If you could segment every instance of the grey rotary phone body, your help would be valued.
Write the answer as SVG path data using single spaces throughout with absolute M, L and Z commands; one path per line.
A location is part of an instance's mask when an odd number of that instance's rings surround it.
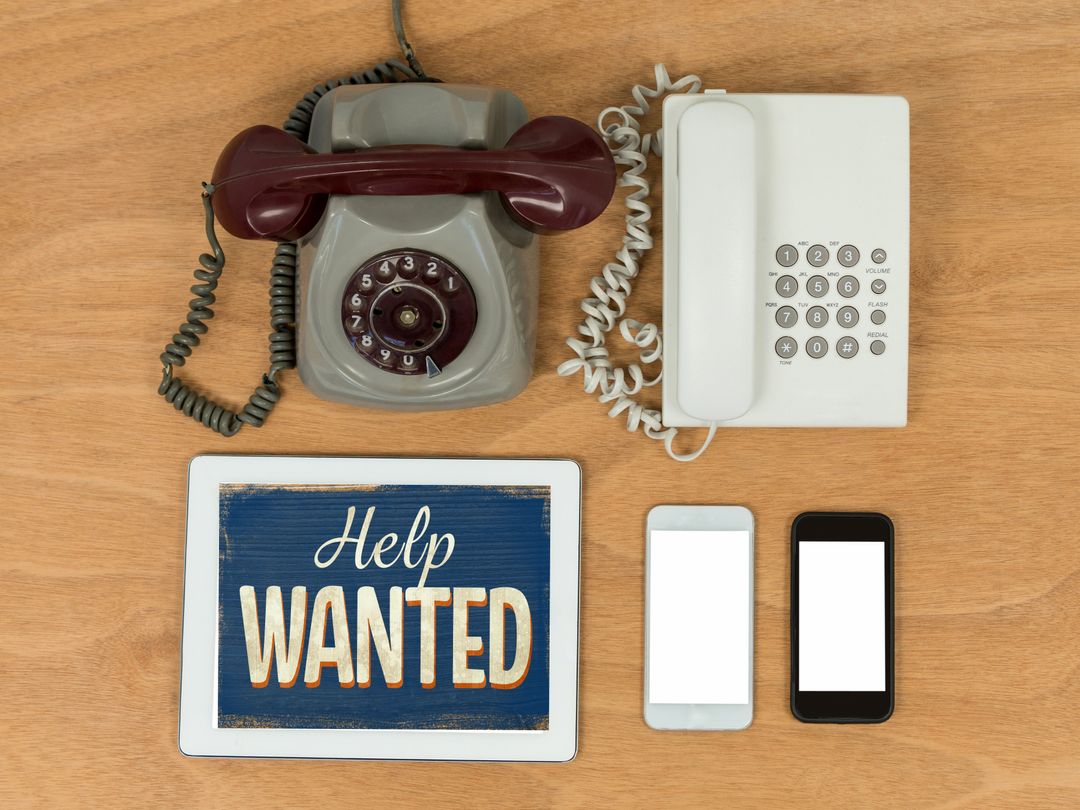
M 371 407 L 408 411 L 471 407 L 509 399 L 525 387 L 531 375 L 537 317 L 539 255 L 537 235 L 515 223 L 494 192 L 424 196 L 331 195 L 319 225 L 300 242 L 296 311 L 298 348 L 297 366 L 304 384 L 321 398 Z M 314 111 L 308 143 L 320 152 L 342 152 L 401 144 L 428 144 L 475 149 L 499 149 L 527 119 L 523 103 L 510 92 L 494 88 L 428 83 L 337 87 L 320 100 Z

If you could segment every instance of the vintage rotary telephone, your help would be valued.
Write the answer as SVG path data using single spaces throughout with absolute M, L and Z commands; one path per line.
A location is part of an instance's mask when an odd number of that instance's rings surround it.
M 427 410 L 476 406 L 516 396 L 531 376 L 537 309 L 538 235 L 587 225 L 605 209 L 615 189 L 613 156 L 598 133 L 574 119 L 551 116 L 528 121 L 522 101 L 506 90 L 440 83 L 427 77 L 404 37 L 398 1 L 392 7 L 399 41 L 409 65 L 390 60 L 367 72 L 317 86 L 301 100 L 282 129 L 257 125 L 237 135 L 223 150 L 203 197 L 210 253 L 201 255 L 188 316 L 161 356 L 164 371 L 159 393 L 180 411 L 225 436 L 234 435 L 244 424 L 260 427 L 280 396 L 277 373 L 295 365 L 307 387 L 322 398 L 396 410 Z M 280 241 L 271 272 L 270 368 L 242 411 L 235 412 L 191 390 L 175 374 L 205 333 L 225 257 L 214 230 L 214 218 L 233 236 Z

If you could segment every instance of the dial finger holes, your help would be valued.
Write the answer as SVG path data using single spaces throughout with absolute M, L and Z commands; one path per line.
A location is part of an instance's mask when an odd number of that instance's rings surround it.
M 468 279 L 456 266 L 436 255 L 411 247 L 387 252 L 371 258 L 356 270 L 346 285 L 341 302 L 345 337 L 362 358 L 382 370 L 393 374 L 435 376 L 464 351 L 478 323 L 476 299 Z

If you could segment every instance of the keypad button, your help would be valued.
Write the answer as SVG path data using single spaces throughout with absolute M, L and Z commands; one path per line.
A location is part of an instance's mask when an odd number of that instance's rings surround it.
M 871 256 L 872 261 L 877 264 L 882 264 L 886 261 L 887 255 L 885 250 L 879 248 L 872 251 Z
M 884 309 L 873 309 L 870 318 L 873 323 L 878 325 L 883 324 L 886 320 L 886 313 Z
M 829 281 L 823 276 L 818 275 L 810 278 L 807 282 L 807 292 L 813 297 L 820 298 L 827 294 L 829 287 Z
M 798 349 L 797 343 L 793 338 L 783 337 L 776 341 L 774 348 L 778 356 L 782 358 L 789 358 L 795 355 Z
M 354 313 L 349 316 L 346 325 L 347 330 L 353 334 L 361 334 L 367 329 L 367 323 L 363 316 Z
M 798 319 L 797 311 L 792 306 L 783 306 L 778 309 L 775 316 L 776 323 L 783 328 L 791 328 L 797 323 Z
M 882 279 L 876 279 L 871 282 L 871 288 L 872 292 L 879 295 L 885 292 L 887 286 L 886 282 Z
M 815 245 L 807 250 L 807 261 L 814 267 L 821 267 L 828 263 L 829 257 L 829 253 L 828 249 L 821 245 Z
M 375 276 L 371 273 L 364 273 L 358 278 L 356 286 L 361 293 L 368 293 L 374 290 L 375 286 Z
M 838 260 L 842 266 L 849 268 L 857 265 L 860 259 L 860 253 L 858 249 L 851 245 L 845 245 L 839 249 L 837 256 Z
M 843 276 L 837 283 L 837 289 L 841 296 L 846 298 L 850 298 L 856 295 L 860 288 L 859 280 L 852 276 Z
M 824 307 L 816 306 L 809 309 L 806 316 L 806 321 L 812 328 L 822 328 L 828 321 L 829 316 L 827 311 Z
M 845 306 L 838 311 L 836 318 L 842 328 L 851 328 L 857 325 L 859 318 L 859 314 L 857 309 L 851 306 Z
M 886 348 L 886 344 L 880 340 L 874 340 L 870 345 L 870 349 L 873 355 L 878 355 L 883 354 Z
M 350 309 L 354 312 L 363 312 L 367 306 L 367 299 L 359 293 L 353 293 L 348 300 Z
M 798 281 L 793 277 L 788 274 L 777 279 L 775 286 L 777 292 L 781 297 L 788 298 L 794 296 L 798 290 Z
M 859 346 L 855 338 L 845 337 L 839 340 L 836 345 L 836 350 L 839 355 L 844 358 L 854 357 L 858 353 Z
M 785 244 L 778 248 L 776 252 L 776 260 L 779 265 L 783 267 L 791 267 L 798 261 L 798 251 L 793 245 Z
M 822 358 L 828 351 L 828 342 L 823 338 L 815 337 L 810 339 L 806 343 L 806 350 L 810 357 L 815 358 Z

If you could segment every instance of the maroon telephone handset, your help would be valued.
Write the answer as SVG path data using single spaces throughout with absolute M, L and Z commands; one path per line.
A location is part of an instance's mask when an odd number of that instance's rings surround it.
M 426 195 L 497 191 L 508 213 L 524 228 L 539 233 L 574 229 L 594 220 L 606 207 L 614 192 L 616 172 L 610 151 L 598 133 L 577 120 L 550 115 L 530 121 L 517 130 L 503 149 L 489 151 L 427 145 L 384 146 L 345 153 L 318 153 L 290 134 L 266 125 L 249 128 L 230 140 L 217 162 L 212 179 L 214 212 L 224 228 L 236 237 L 296 240 L 314 228 L 324 211 L 328 195 Z

